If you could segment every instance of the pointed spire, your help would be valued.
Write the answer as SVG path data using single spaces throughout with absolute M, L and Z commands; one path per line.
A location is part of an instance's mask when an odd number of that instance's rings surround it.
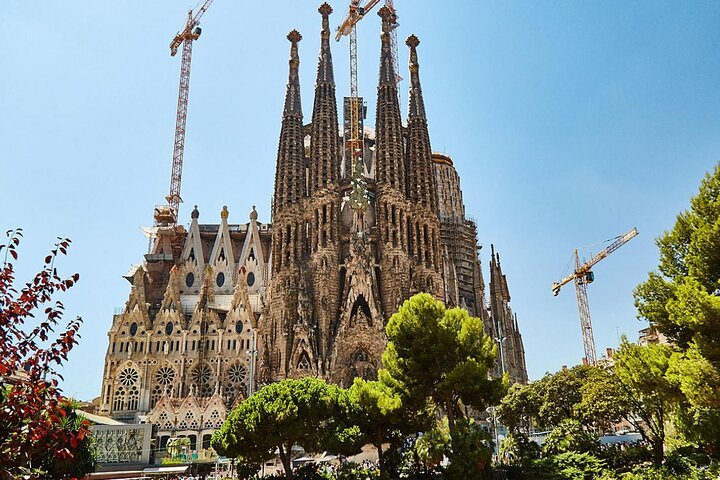
M 327 3 L 323 3 L 318 10 L 322 17 L 321 46 L 318 62 L 312 122 L 310 151 L 309 176 L 310 194 L 315 191 L 333 186 L 339 177 L 340 157 L 340 144 L 338 128 L 338 116 L 332 58 L 330 47 L 330 35 L 329 16 L 333 11 L 331 6 Z
M 396 22 L 396 17 L 394 11 L 384 5 L 378 12 L 382 19 L 381 49 L 379 79 L 376 114 L 376 176 L 379 186 L 384 184 L 398 190 L 404 195 L 405 191 L 406 170 L 404 157 L 402 124 L 397 90 L 396 75 L 393 65 L 390 34 Z
M 437 213 L 438 207 L 437 187 L 435 180 L 432 150 L 430 142 L 425 110 L 419 76 L 419 65 L 417 53 L 417 47 L 421 42 L 415 35 L 411 35 L 406 42 L 410 49 L 410 83 L 407 152 L 408 158 L 408 186 L 410 199 L 415 203 L 424 207 L 432 213 Z
M 293 30 L 286 36 L 291 43 L 291 48 L 289 64 L 289 74 L 278 151 L 275 183 L 274 210 L 274 218 L 285 207 L 297 204 L 304 195 L 305 191 L 305 167 L 303 121 L 300 95 L 298 43 L 302 37 L 297 30 Z
M 298 44 L 302 38 L 301 34 L 297 30 L 293 30 L 286 36 L 291 43 L 291 48 L 289 64 L 289 77 L 285 102 L 284 115 L 292 113 L 302 115 L 299 78 L 299 65 Z
M 322 17 L 321 44 L 321 48 L 318 65 L 317 78 L 317 83 L 326 82 L 334 85 L 334 78 L 331 53 L 330 48 L 330 35 L 329 16 L 333 11 L 332 7 L 327 3 L 323 3 L 318 9 L 318 11 Z
M 391 41 L 390 37 L 392 29 L 396 24 L 397 18 L 394 10 L 385 5 L 378 11 L 378 15 L 382 18 L 382 24 L 381 39 L 382 43 L 380 73 L 380 85 L 387 85 L 391 84 L 396 86 L 397 72 L 394 71 L 394 65 L 392 59 Z
M 491 244 L 491 250 L 490 273 L 490 278 L 491 294 L 495 291 L 497 284 L 497 277 L 499 273 L 498 270 L 499 270 L 497 262 L 496 255 L 494 247 L 494 244 Z
M 424 118 L 426 117 L 424 102 L 419 77 L 419 65 L 417 53 L 417 47 L 420 43 L 420 40 L 415 35 L 411 35 L 406 41 L 406 45 L 410 47 L 410 63 L 409 67 L 410 73 L 410 100 L 409 115 L 410 117 L 417 116 Z
M 491 262 L 490 267 L 491 277 L 490 281 L 491 295 L 497 294 L 500 299 L 509 302 L 511 298 L 509 292 L 506 276 L 503 274 L 502 267 L 500 263 L 500 257 L 499 253 L 496 253 L 494 249 L 494 245 L 491 245 Z

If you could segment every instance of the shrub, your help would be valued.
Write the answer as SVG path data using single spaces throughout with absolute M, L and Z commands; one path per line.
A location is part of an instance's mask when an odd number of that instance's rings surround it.
M 565 452 L 544 459 L 539 462 L 550 475 L 555 475 L 557 479 L 570 480 L 592 480 L 600 477 L 606 472 L 606 465 L 604 461 L 588 453 L 569 452 Z
M 599 449 L 599 442 L 595 436 L 583 429 L 581 425 L 575 420 L 563 420 L 556 428 L 551 431 L 542 447 L 543 454 L 547 456 L 560 454 L 568 452 L 585 453 L 596 453 Z
M 530 441 L 527 435 L 523 433 L 511 433 L 501 443 L 499 449 L 499 455 L 501 463 L 506 465 L 527 466 L 531 465 L 534 461 L 540 458 L 541 447 L 535 441 Z

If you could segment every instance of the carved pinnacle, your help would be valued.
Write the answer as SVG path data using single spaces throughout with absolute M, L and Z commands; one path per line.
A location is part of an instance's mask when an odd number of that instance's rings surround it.
M 318 11 L 323 17 L 326 17 L 330 15 L 333 11 L 332 7 L 326 2 L 322 4 L 319 6 Z
M 287 39 L 293 44 L 297 44 L 298 42 L 302 40 L 302 35 L 295 29 L 294 29 L 287 35 Z
M 408 37 L 406 41 L 406 45 L 410 47 L 411 49 L 415 49 L 420 43 L 420 39 L 419 41 L 418 37 L 413 34 Z

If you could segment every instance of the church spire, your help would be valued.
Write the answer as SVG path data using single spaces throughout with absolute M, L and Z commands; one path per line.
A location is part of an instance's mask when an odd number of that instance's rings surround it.
M 417 47 L 420 43 L 420 41 L 415 35 L 411 35 L 406 41 L 406 45 L 410 47 L 410 63 L 409 67 L 410 73 L 410 101 L 409 116 L 425 118 L 426 116 L 419 76 L 419 65 L 417 51 Z
M 305 169 L 303 125 L 301 102 L 300 96 L 298 43 L 302 37 L 296 29 L 289 33 L 287 37 L 291 44 L 291 48 L 289 64 L 289 78 L 287 86 L 278 151 L 275 183 L 274 216 L 281 212 L 283 207 L 287 207 L 298 203 L 305 194 Z
M 378 13 L 382 18 L 381 49 L 379 78 L 376 115 L 376 166 L 378 186 L 384 184 L 405 194 L 405 165 L 403 153 L 403 139 L 402 124 L 397 90 L 396 75 L 393 65 L 390 35 L 396 20 L 395 12 L 386 6 L 382 6 Z
M 289 77 L 285 101 L 284 116 L 291 114 L 297 114 L 302 115 L 300 94 L 299 73 L 299 65 L 298 44 L 302 37 L 298 30 L 293 30 L 286 36 L 291 43 L 291 50 L 289 64 Z
M 318 65 L 317 78 L 317 83 L 329 83 L 334 85 L 334 78 L 332 61 L 329 38 L 330 38 L 329 16 L 333 11 L 332 7 L 326 2 L 318 8 L 318 12 L 322 15 L 321 48 Z
M 408 161 L 408 183 L 410 200 L 436 215 L 438 207 L 437 190 L 434 175 L 433 161 L 423 97 L 419 76 L 419 65 L 417 53 L 417 46 L 421 43 L 415 35 L 411 35 L 406 42 L 410 49 L 410 84 L 407 149 Z
M 340 144 L 338 128 L 338 118 L 333 67 L 330 45 L 330 35 L 329 16 L 333 11 L 331 6 L 327 3 L 323 3 L 318 10 L 322 17 L 321 46 L 318 62 L 317 73 L 312 121 L 309 172 L 310 195 L 316 191 L 333 186 L 339 177 L 340 154 Z

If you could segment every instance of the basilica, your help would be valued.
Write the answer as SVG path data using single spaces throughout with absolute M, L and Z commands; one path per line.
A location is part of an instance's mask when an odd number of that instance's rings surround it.
M 364 125 L 364 114 L 355 119 L 360 125 L 350 125 L 347 114 L 350 99 L 344 99 L 344 121 L 339 118 L 330 42 L 330 4 L 320 5 L 320 46 L 311 116 L 306 124 L 300 93 L 298 44 L 303 38 L 295 29 L 287 37 L 290 43 L 289 73 L 280 129 L 271 223 L 260 222 L 255 207 L 244 220 L 231 224 L 228 208 L 221 208 L 219 222 L 201 223 L 198 207 L 193 208 L 188 226 L 155 221 L 150 252 L 124 276 L 133 285 L 124 308 L 114 315 L 109 332 L 99 413 L 130 423 L 147 422 L 158 426 L 159 447 L 172 436 L 189 436 L 197 447 L 209 444 L 210 435 L 223 421 L 228 411 L 264 383 L 312 375 L 347 387 L 355 377 L 375 378 L 386 343 L 384 324 L 403 302 L 417 292 L 428 292 L 449 306 L 461 307 L 483 320 L 486 332 L 498 342 L 500 355 L 493 375 L 508 374 L 511 382 L 527 383 L 524 347 L 498 252 L 490 249 L 488 289 L 484 279 L 476 224 L 466 216 L 459 176 L 449 155 L 433 153 L 420 79 L 419 38 L 411 36 L 405 41 L 410 53 L 408 116 L 402 119 L 390 35 L 395 21 L 392 9 L 381 7 L 380 59 L 375 128 Z M 350 157 L 345 140 L 353 126 L 362 132 L 362 147 L 356 161 Z

